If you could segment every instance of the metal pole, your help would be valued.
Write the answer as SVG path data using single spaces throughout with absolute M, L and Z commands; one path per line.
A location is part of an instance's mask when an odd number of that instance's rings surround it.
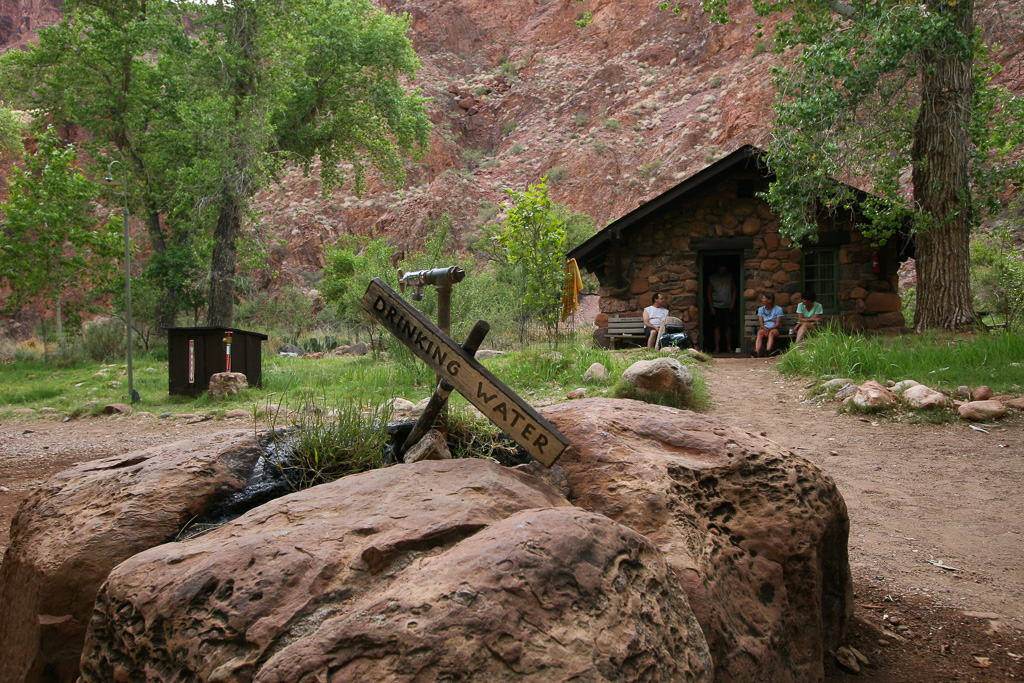
M 130 248 L 130 218 L 127 187 L 127 167 L 121 162 L 124 174 L 124 187 L 123 185 L 125 207 L 124 212 L 125 271 L 126 304 L 127 340 L 127 364 L 129 397 L 130 403 L 136 403 L 140 398 L 134 389 L 133 374 L 133 325 L 131 303 L 131 271 Z
M 108 170 L 104 182 L 117 185 L 112 176 L 111 171 L 114 164 L 121 164 L 123 172 L 123 194 L 124 204 L 123 227 L 125 250 L 125 282 L 126 304 L 127 348 L 128 398 L 130 403 L 136 403 L 141 399 L 134 389 L 133 374 L 133 325 L 131 309 L 131 281 L 130 242 L 130 218 L 127 187 L 127 166 L 119 160 L 113 160 L 108 165 Z

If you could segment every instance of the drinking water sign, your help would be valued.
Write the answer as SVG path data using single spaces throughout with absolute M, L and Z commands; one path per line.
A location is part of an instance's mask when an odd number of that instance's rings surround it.
M 474 358 L 378 277 L 369 284 L 362 301 L 362 308 L 422 360 L 534 458 L 546 466 L 551 466 L 569 444 L 569 440 L 551 423 L 485 368 Z

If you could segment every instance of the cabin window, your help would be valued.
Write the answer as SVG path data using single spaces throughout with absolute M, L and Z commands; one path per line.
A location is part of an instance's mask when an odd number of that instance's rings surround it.
M 838 291 L 838 250 L 834 248 L 808 248 L 803 251 L 803 281 L 804 291 L 813 291 L 816 295 L 816 302 L 821 303 L 825 313 L 834 314 L 839 312 Z

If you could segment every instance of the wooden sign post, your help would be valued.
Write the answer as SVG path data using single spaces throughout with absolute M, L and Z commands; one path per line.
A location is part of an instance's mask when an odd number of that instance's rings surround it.
M 569 440 L 552 424 L 484 367 L 379 278 L 375 278 L 369 285 L 362 300 L 362 308 L 381 324 L 503 431 L 541 463 L 550 467 L 569 444 Z

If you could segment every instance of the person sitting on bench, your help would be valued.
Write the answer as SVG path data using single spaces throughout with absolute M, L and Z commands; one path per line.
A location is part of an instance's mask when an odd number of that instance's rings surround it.
M 643 312 L 643 321 L 645 333 L 647 334 L 647 348 L 654 348 L 660 327 L 663 319 L 669 315 L 669 309 L 666 307 L 667 301 L 666 297 L 661 293 L 657 293 L 652 296 L 652 305 L 645 308 Z
M 823 318 L 823 308 L 821 304 L 815 302 L 816 296 L 814 292 L 809 291 L 802 294 L 802 301 L 797 307 L 798 323 L 796 327 L 796 343 L 800 343 L 807 335 L 819 325 Z
M 780 319 L 784 312 L 782 308 L 775 304 L 775 296 L 773 292 L 767 290 L 762 297 L 762 305 L 757 312 L 759 325 L 758 327 L 755 346 L 756 356 L 761 357 L 766 343 L 769 356 L 774 351 L 776 337 L 778 336 Z

